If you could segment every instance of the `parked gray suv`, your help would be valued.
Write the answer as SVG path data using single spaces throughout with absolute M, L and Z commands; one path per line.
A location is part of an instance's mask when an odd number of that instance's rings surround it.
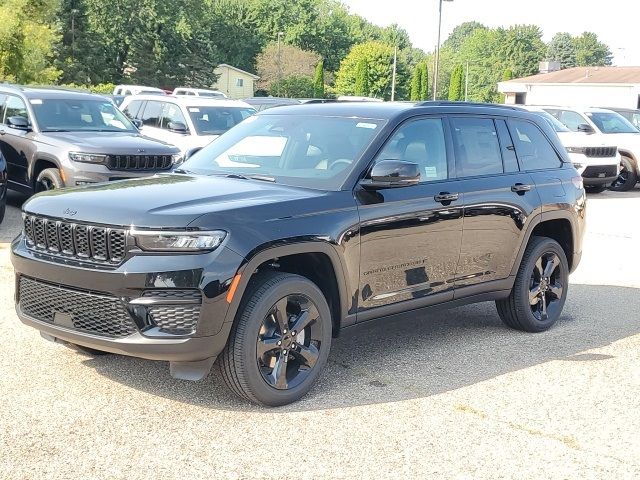
M 0 85 L 0 151 L 6 158 L 9 188 L 29 194 L 50 189 L 144 176 L 169 169 L 180 160 L 179 150 L 171 145 L 142 136 L 134 124 L 119 111 L 110 100 L 98 95 L 67 90 L 34 88 Z

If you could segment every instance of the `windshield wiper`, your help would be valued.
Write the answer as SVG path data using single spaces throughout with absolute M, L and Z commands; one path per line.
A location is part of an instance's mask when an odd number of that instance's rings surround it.
M 71 130 L 65 129 L 56 129 L 48 128 L 50 129 L 46 129 L 42 130 L 43 133 L 56 132 L 71 132 Z
M 217 175 L 223 176 L 227 178 L 233 178 L 237 179 L 250 180 L 248 179 L 263 181 L 276 183 L 276 179 L 273 177 L 261 175 L 245 175 L 237 173 L 231 173 L 227 174 L 212 174 Z

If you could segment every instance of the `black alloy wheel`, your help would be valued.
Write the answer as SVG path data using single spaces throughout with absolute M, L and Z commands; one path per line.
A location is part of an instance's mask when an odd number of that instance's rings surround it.
M 612 183 L 609 188 L 611 191 L 628 191 L 634 188 L 638 180 L 638 177 L 636 172 L 634 163 L 628 157 L 622 157 L 619 175 Z
M 297 387 L 306 379 L 316 364 L 322 347 L 323 327 L 318 309 L 311 299 L 303 295 L 294 294 L 286 296 L 275 303 L 264 320 L 258 336 L 256 350 L 256 358 L 262 377 L 271 387 L 282 390 Z
M 42 171 L 38 174 L 35 184 L 35 192 L 38 193 L 52 190 L 64 187 L 64 182 L 62 178 L 58 169 L 54 168 L 47 168 Z
M 564 286 L 561 279 L 563 278 L 562 265 L 559 257 L 553 252 L 545 252 L 536 262 L 531 277 L 529 295 L 529 300 L 532 312 L 536 319 L 543 321 L 547 320 L 550 316 L 554 317 L 559 314 L 558 309 L 561 309 L 561 302 L 564 290 Z

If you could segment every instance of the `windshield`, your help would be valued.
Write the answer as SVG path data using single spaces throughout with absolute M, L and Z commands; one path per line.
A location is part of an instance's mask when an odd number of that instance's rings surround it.
M 188 107 L 189 113 L 198 135 L 220 135 L 255 113 L 254 108 L 240 107 L 206 106 Z
M 57 98 L 55 99 L 32 99 L 31 103 L 38 125 L 42 132 L 69 131 L 123 132 L 138 132 L 133 125 L 114 105 L 111 101 L 105 99 L 87 100 Z
M 535 111 L 533 112 L 543 117 L 551 126 L 556 132 L 570 132 L 571 130 L 553 116 L 547 112 L 541 111 Z
M 328 190 L 338 190 L 358 158 L 384 124 L 381 120 L 335 117 L 290 115 L 258 115 L 248 119 L 198 152 L 182 165 L 182 169 L 193 173 L 206 174 L 254 176 L 261 179 L 268 179 L 288 185 Z
M 591 113 L 587 113 L 587 115 L 596 125 L 601 132 L 606 134 L 625 133 L 639 133 L 637 129 L 627 120 L 619 114 L 614 112 L 595 112 Z
M 216 92 L 200 92 L 198 95 L 202 97 L 219 98 L 224 97 L 224 94 Z

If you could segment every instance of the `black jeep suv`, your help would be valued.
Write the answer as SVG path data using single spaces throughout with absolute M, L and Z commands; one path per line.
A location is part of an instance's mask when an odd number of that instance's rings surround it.
M 332 338 L 347 326 L 429 307 L 495 300 L 500 317 L 510 327 L 531 332 L 547 330 L 559 319 L 567 294 L 569 273 L 579 265 L 585 214 L 585 194 L 582 181 L 550 126 L 539 116 L 512 107 L 427 102 L 423 104 L 337 103 L 281 107 L 248 118 L 192 157 L 177 171 L 148 178 L 42 193 L 24 204 L 24 231 L 12 244 L 12 259 L 16 272 L 16 297 L 18 317 L 50 339 L 90 349 L 166 361 L 174 378 L 197 380 L 206 376 L 217 357 L 224 380 L 237 395 L 260 404 L 274 406 L 293 402 L 309 390 L 327 362 Z

